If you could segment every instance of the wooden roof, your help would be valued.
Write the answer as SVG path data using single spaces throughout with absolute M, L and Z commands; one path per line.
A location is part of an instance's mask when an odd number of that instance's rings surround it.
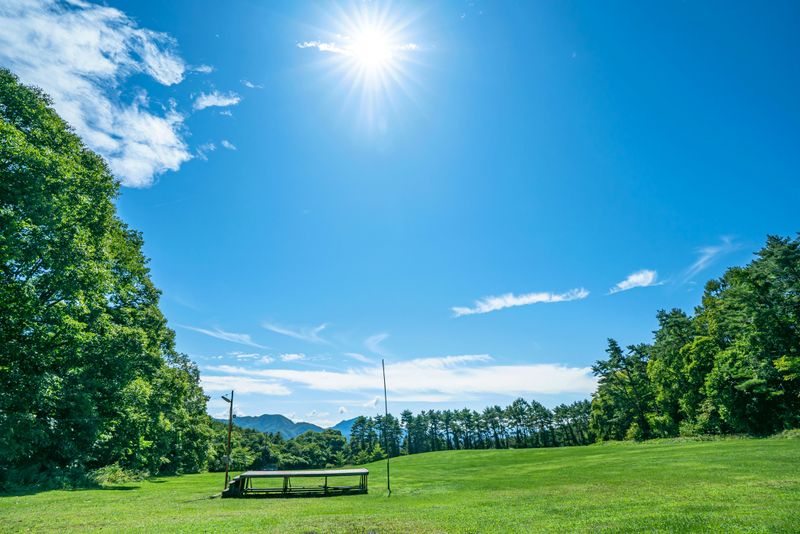
M 354 469 L 333 469 L 311 470 L 295 470 L 273 471 L 248 471 L 239 475 L 239 477 L 248 478 L 272 478 L 295 477 L 317 477 L 356 476 L 365 475 L 370 472 L 364 468 L 356 468 Z

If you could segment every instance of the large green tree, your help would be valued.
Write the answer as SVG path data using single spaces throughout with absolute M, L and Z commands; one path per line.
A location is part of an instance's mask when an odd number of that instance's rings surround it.
M 592 428 L 599 439 L 612 439 L 702 433 L 745 433 L 762 435 L 800 426 L 800 239 L 769 236 L 765 245 L 747 266 L 729 268 L 722 277 L 707 283 L 701 304 L 692 317 L 679 310 L 660 311 L 657 316 L 659 324 L 653 345 L 636 345 L 624 353 L 614 341 L 609 344 L 608 359 L 598 362 L 594 369 L 600 381 L 592 402 Z
M 648 358 L 651 347 L 643 344 L 629 346 L 625 352 L 614 339 L 609 339 L 606 352 L 608 356 L 605 360 L 598 360 L 592 368 L 599 380 L 592 411 L 592 427 L 595 433 L 603 439 L 621 439 L 626 438 L 645 439 L 651 436 L 651 427 L 648 413 L 651 409 L 653 400 L 652 387 L 647 375 Z
M 0 69 L 0 451 L 0 478 L 28 481 L 55 470 L 78 472 L 111 464 L 135 470 L 180 472 L 202 469 L 207 459 L 209 423 L 195 365 L 174 349 L 174 337 L 158 307 L 159 291 L 153 286 L 142 250 L 142 236 L 117 218 L 114 202 L 119 186 L 100 157 L 87 148 L 53 109 L 47 96 L 39 90 L 22 85 L 12 73 Z

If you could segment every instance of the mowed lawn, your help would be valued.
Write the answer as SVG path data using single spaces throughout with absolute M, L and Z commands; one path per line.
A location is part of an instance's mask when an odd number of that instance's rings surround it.
M 105 489 L 48 492 L 0 496 L 0 529 L 5 531 L 216 532 L 497 532 L 578 531 L 736 531 L 779 532 L 800 531 L 800 439 L 727 439 L 722 441 L 622 443 L 555 449 L 437 452 L 392 460 L 392 496 L 386 497 L 384 463 L 370 464 L 370 494 L 324 498 L 267 499 L 209 499 L 222 488 L 221 473 L 162 478 Z

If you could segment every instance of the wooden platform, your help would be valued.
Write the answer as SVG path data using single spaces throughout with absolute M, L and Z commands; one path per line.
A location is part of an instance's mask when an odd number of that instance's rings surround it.
M 368 470 L 363 468 L 351 469 L 297 470 L 271 471 L 248 471 L 236 476 L 222 493 L 222 498 L 249 497 L 282 497 L 323 496 L 353 494 L 364 494 L 368 492 Z M 357 477 L 358 483 L 349 485 L 343 484 L 329 483 L 331 478 L 335 479 L 340 477 Z M 292 485 L 292 479 L 317 479 L 321 484 Z M 271 485 L 267 482 L 276 479 L 280 479 L 278 484 Z

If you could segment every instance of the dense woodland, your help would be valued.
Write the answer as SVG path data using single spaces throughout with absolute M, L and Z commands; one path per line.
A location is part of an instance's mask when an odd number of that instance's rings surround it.
M 120 187 L 101 158 L 88 149 L 55 112 L 43 92 L 21 85 L 13 74 L 0 68 L 0 452 L 0 484 L 80 484 L 105 471 L 167 474 L 223 469 L 225 458 L 225 426 L 209 419 L 196 365 L 175 350 L 174 334 L 158 307 L 159 292 L 152 284 L 142 248 L 142 236 L 119 219 L 114 203 Z M 748 266 L 732 268 L 706 285 L 701 305 L 690 315 L 680 310 L 660 311 L 653 341 L 625 347 L 610 339 L 606 355 L 592 367 L 600 385 L 591 399 L 549 409 L 534 400 L 518 399 L 505 408 L 494 406 L 484 410 L 404 411 L 400 417 L 359 418 L 348 441 L 337 432 L 307 433 L 293 439 L 236 428 L 231 459 L 234 467 L 315 467 L 367 462 L 389 456 L 452 449 L 542 447 L 587 444 L 598 440 L 637 439 L 683 435 L 742 433 L 764 435 L 800 426 L 800 238 L 771 237 Z
M 101 158 L 88 149 L 53 110 L 47 97 L 36 89 L 21 86 L 13 74 L 0 69 L 0 354 L 0 481 L 79 480 L 91 470 L 107 466 L 148 473 L 177 473 L 202 470 L 207 466 L 210 429 L 196 365 L 175 350 L 173 334 L 158 307 L 159 291 L 153 286 L 142 250 L 142 237 L 118 218 L 114 201 L 120 187 Z
M 593 368 L 600 381 L 592 402 L 591 432 L 600 440 L 632 438 L 637 439 L 681 435 L 742 433 L 762 435 L 800 426 L 800 237 L 792 239 L 771 236 L 749 266 L 729 268 L 720 279 L 706 283 L 702 303 L 691 316 L 678 309 L 657 312 L 658 325 L 652 343 L 631 345 L 624 349 L 613 339 L 608 341 L 607 358 L 596 363 Z

